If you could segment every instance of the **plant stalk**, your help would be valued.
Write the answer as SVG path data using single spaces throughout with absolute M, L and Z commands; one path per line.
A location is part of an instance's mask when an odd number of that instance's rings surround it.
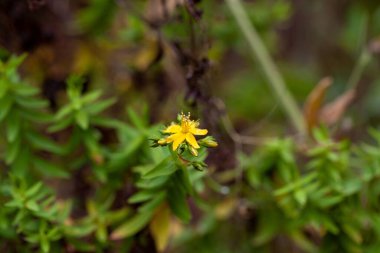
M 295 100 L 286 87 L 284 80 L 273 61 L 255 28 L 251 23 L 245 10 L 244 9 L 240 0 L 226 0 L 227 4 L 250 46 L 252 55 L 257 59 L 263 70 L 273 91 L 276 95 L 281 104 L 284 111 L 288 116 L 299 133 L 305 135 L 307 131 L 306 130 L 305 124 L 301 110 L 299 109 Z

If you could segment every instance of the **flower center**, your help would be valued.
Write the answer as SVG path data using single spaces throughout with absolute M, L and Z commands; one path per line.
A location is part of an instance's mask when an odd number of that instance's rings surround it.
M 187 119 L 185 118 L 181 120 L 181 129 L 182 133 L 188 133 L 190 130 L 191 122 Z

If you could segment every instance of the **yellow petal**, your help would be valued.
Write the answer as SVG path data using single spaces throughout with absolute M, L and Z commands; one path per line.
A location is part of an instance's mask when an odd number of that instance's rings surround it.
M 208 131 L 207 129 L 203 129 L 193 128 L 192 130 L 191 128 L 191 133 L 195 135 L 205 135 L 209 132 Z
M 190 121 L 190 125 L 195 128 L 199 126 L 199 121 Z
M 169 136 L 165 139 L 166 143 L 170 143 L 173 142 L 176 137 L 177 134 L 173 134 Z
M 181 126 L 179 125 L 173 124 L 171 125 L 164 130 L 162 131 L 165 133 L 177 133 L 181 131 Z
M 181 143 L 185 140 L 186 136 L 186 135 L 182 133 L 178 133 L 171 136 L 173 136 L 172 140 L 173 138 L 173 150 L 175 151 Z
M 189 133 L 186 134 L 186 139 L 189 144 L 195 148 L 199 148 L 199 146 L 193 134 Z

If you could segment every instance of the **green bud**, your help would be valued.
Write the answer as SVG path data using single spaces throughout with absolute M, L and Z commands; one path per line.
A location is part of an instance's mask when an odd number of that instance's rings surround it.
M 197 163 L 193 163 L 192 165 L 194 168 L 195 169 L 199 171 L 203 171 L 203 167 L 204 168 L 201 164 Z
M 150 144 L 151 147 L 166 146 L 167 144 L 166 139 L 150 139 L 152 142 L 151 146 Z
M 199 144 L 203 146 L 213 148 L 218 146 L 218 144 L 212 136 L 209 136 L 204 138 L 200 140 L 199 139 Z
M 198 156 L 198 151 L 194 148 L 191 146 L 189 148 L 190 153 L 195 156 Z

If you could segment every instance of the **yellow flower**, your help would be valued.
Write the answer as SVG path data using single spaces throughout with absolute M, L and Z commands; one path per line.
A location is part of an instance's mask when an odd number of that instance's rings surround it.
M 178 146 L 186 140 L 192 147 L 196 149 L 200 148 L 194 136 L 195 135 L 205 135 L 209 132 L 205 129 L 201 129 L 197 128 L 199 126 L 199 122 L 190 120 L 190 114 L 186 116 L 182 114 L 181 115 L 181 121 L 179 126 L 179 124 L 175 124 L 173 123 L 163 131 L 163 133 L 170 134 L 172 134 L 165 139 L 166 144 L 167 143 L 173 143 L 172 147 L 174 151 L 175 150 L 179 147 Z

